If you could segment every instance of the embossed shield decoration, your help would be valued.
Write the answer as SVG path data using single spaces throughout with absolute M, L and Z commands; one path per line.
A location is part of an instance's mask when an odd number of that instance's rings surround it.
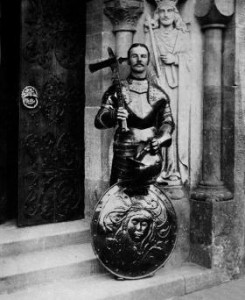
M 122 185 L 116 184 L 107 191 L 96 206 L 91 224 L 91 230 L 93 239 L 92 243 L 95 254 L 104 267 L 113 274 L 120 278 L 135 279 L 146 277 L 155 273 L 159 268 L 163 267 L 172 252 L 175 245 L 177 233 L 177 218 L 173 207 L 170 201 L 165 194 L 160 189 L 153 185 L 139 189 L 131 189 Z

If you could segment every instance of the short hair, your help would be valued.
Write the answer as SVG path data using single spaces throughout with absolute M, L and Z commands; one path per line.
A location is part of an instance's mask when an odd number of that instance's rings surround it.
M 148 48 L 147 45 L 146 45 L 142 43 L 136 43 L 132 44 L 128 50 L 127 55 L 128 61 L 130 57 L 130 53 L 132 49 L 138 47 L 142 47 L 146 49 L 148 54 L 148 59 L 147 64 L 149 63 L 150 59 L 150 53 Z

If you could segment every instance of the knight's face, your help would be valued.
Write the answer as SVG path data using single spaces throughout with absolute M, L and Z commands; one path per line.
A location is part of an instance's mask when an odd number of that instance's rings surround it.
M 160 24 L 164 26 L 169 26 L 174 23 L 174 18 L 175 14 L 174 7 L 170 5 L 162 5 L 158 10 L 159 20 Z
M 132 71 L 133 71 L 136 73 L 141 73 L 145 72 L 148 64 L 148 54 L 147 50 L 144 47 L 138 46 L 131 49 L 129 57 L 129 63 L 131 67 Z

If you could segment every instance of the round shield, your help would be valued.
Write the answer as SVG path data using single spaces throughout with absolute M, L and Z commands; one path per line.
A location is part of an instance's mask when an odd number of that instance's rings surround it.
M 177 234 L 177 220 L 175 211 L 167 195 L 154 185 L 143 187 L 128 187 L 121 184 L 114 184 L 104 195 L 98 203 L 95 209 L 91 224 L 92 242 L 94 251 L 97 257 L 104 267 L 118 278 L 135 279 L 146 277 L 153 274 L 164 265 L 174 248 Z

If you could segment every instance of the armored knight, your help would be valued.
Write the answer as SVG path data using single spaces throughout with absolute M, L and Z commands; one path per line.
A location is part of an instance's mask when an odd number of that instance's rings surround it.
M 171 143 L 171 136 L 174 129 L 174 123 L 171 111 L 169 98 L 163 89 L 147 76 L 147 66 L 150 60 L 149 50 L 145 44 L 133 44 L 128 51 L 128 63 L 131 69 L 129 77 L 125 80 L 120 82 L 122 95 L 125 103 L 124 107 L 118 107 L 118 90 L 115 84 L 110 87 L 104 94 L 101 107 L 96 116 L 95 121 L 96 128 L 101 129 L 116 127 L 118 123 L 127 121 L 128 130 L 124 133 L 118 125 L 116 132 L 115 132 L 113 149 L 114 154 L 110 181 L 111 185 L 119 181 L 140 182 L 140 183 L 155 180 L 161 170 L 162 163 L 161 148 L 168 147 Z

